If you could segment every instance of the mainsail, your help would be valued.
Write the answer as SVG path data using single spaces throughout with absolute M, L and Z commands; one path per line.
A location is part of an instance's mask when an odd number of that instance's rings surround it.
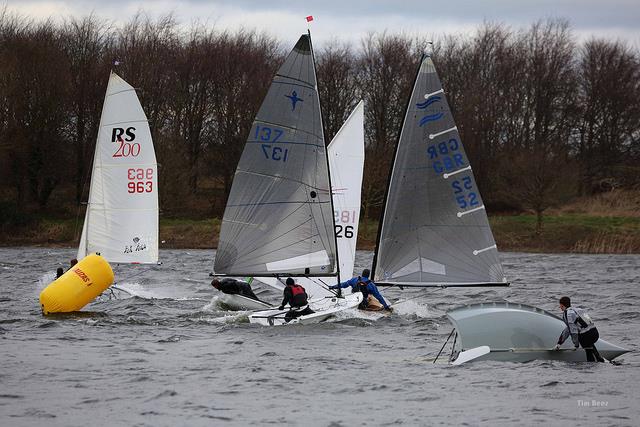
M 361 200 L 361 190 L 364 162 L 364 103 L 360 101 L 328 146 L 329 168 L 332 185 L 332 193 L 340 273 L 337 281 L 341 282 L 351 278 L 354 268 Z M 311 298 L 334 295 L 326 286 L 336 284 L 336 277 L 326 277 L 300 278 L 296 281 L 305 288 Z M 259 280 L 277 289 L 281 289 L 285 286 L 281 281 L 275 278 L 264 277 Z
M 442 87 L 431 58 L 425 55 L 422 59 L 410 99 L 397 147 L 383 214 L 374 266 L 374 281 L 382 283 L 409 286 L 461 286 L 498 284 L 507 285 L 480 194 Z
M 77 258 L 81 259 L 90 253 L 98 252 L 110 262 L 117 263 L 158 263 L 158 205 L 157 164 L 148 122 L 134 88 L 112 71 L 108 84 L 102 112 L 94 157 L 88 204 Z
M 214 268 L 216 274 L 239 276 L 313 275 L 337 275 L 336 245 L 327 156 L 324 140 L 314 61 L 309 35 L 302 35 L 276 75 L 254 121 L 237 168 L 223 217 Z

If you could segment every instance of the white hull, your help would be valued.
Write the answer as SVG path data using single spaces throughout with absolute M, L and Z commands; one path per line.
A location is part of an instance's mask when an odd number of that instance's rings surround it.
M 330 317 L 339 312 L 348 309 L 357 307 L 362 300 L 362 293 L 348 295 L 343 298 L 331 297 L 320 298 L 315 300 L 310 301 L 309 306 L 315 313 L 293 319 L 289 322 L 285 322 L 285 316 L 288 310 L 268 310 L 257 312 L 249 316 L 250 323 L 268 326 L 277 326 L 287 324 L 310 324 L 319 323 L 326 320 Z
M 272 309 L 273 306 L 264 302 L 258 301 L 241 295 L 235 294 L 228 294 L 220 293 L 218 300 L 227 308 L 231 310 L 239 311 L 246 310 L 265 310 Z

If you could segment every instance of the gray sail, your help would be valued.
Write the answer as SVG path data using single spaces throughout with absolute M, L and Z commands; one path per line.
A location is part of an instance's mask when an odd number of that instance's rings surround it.
M 283 274 L 336 275 L 336 248 L 327 156 L 323 133 L 313 54 L 309 36 L 303 34 L 278 71 L 254 121 L 238 166 L 224 214 L 214 266 L 216 274 L 243 276 L 269 276 Z
M 374 277 L 377 282 L 410 286 L 446 286 L 502 283 L 506 282 L 484 206 L 443 90 L 430 56 L 425 56 L 421 64 L 411 96 L 397 148 L 384 211 L 374 267 Z

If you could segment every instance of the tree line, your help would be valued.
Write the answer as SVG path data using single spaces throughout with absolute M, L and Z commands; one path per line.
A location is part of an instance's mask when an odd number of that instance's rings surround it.
M 421 54 L 427 48 L 433 56 L 486 205 L 493 211 L 534 211 L 541 221 L 544 210 L 572 197 L 623 187 L 640 189 L 640 52 L 621 41 L 593 38 L 578 44 L 567 21 L 554 19 L 534 23 L 526 29 L 515 30 L 500 24 L 483 23 L 470 35 L 445 35 L 431 44 L 425 39 L 383 32 L 367 34 L 359 43 L 330 42 L 316 51 L 319 87 L 327 144 L 360 99 L 365 99 L 366 158 L 362 204 L 364 217 L 375 219 L 379 214 L 394 149 Z M 117 59 L 116 72 L 136 88 L 151 127 L 158 160 L 161 211 L 164 216 L 221 216 L 237 164 L 254 117 L 276 71 L 297 38 L 285 42 L 254 31 L 220 31 L 201 25 L 181 26 L 170 16 L 152 20 L 140 14 L 119 27 L 93 16 L 54 22 L 37 22 L 9 13 L 0 9 L 0 218 L 5 222 L 17 216 L 47 212 L 72 214 L 87 199 L 88 183 L 103 99 L 110 70 Z

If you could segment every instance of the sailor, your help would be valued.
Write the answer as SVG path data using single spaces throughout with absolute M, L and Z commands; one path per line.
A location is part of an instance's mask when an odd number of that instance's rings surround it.
M 56 273 L 56 279 L 60 278 L 64 273 L 64 271 L 62 267 L 58 267 Z
M 258 297 L 254 294 L 251 288 L 250 284 L 242 281 L 231 278 L 224 278 L 221 282 L 217 279 L 212 280 L 211 285 L 216 289 L 226 294 L 235 294 L 239 295 L 259 301 Z
M 377 287 L 373 281 L 369 279 L 370 273 L 370 269 L 364 269 L 361 275 L 336 285 L 330 286 L 329 289 L 335 289 L 351 287 L 353 292 L 362 292 L 363 296 L 363 300 L 358 307 L 361 309 L 366 309 L 372 304 L 368 301 L 370 296 L 378 300 L 385 310 L 392 311 L 392 309 L 384 299 L 378 290 Z
M 300 285 L 295 283 L 293 279 L 290 277 L 286 279 L 286 285 L 283 294 L 283 300 L 278 310 L 284 310 L 286 304 L 289 304 L 291 308 L 285 315 L 285 322 L 288 322 L 298 317 L 315 313 L 308 305 L 308 296 L 305 289 Z
M 562 343 L 570 336 L 576 349 L 580 346 L 584 347 L 587 357 L 587 361 L 592 361 L 605 362 L 594 345 L 599 337 L 599 333 L 594 323 L 584 310 L 577 308 L 571 307 L 570 297 L 564 296 L 559 301 L 559 306 L 563 313 L 563 320 L 566 326 L 559 338 L 554 350 L 559 350 Z

